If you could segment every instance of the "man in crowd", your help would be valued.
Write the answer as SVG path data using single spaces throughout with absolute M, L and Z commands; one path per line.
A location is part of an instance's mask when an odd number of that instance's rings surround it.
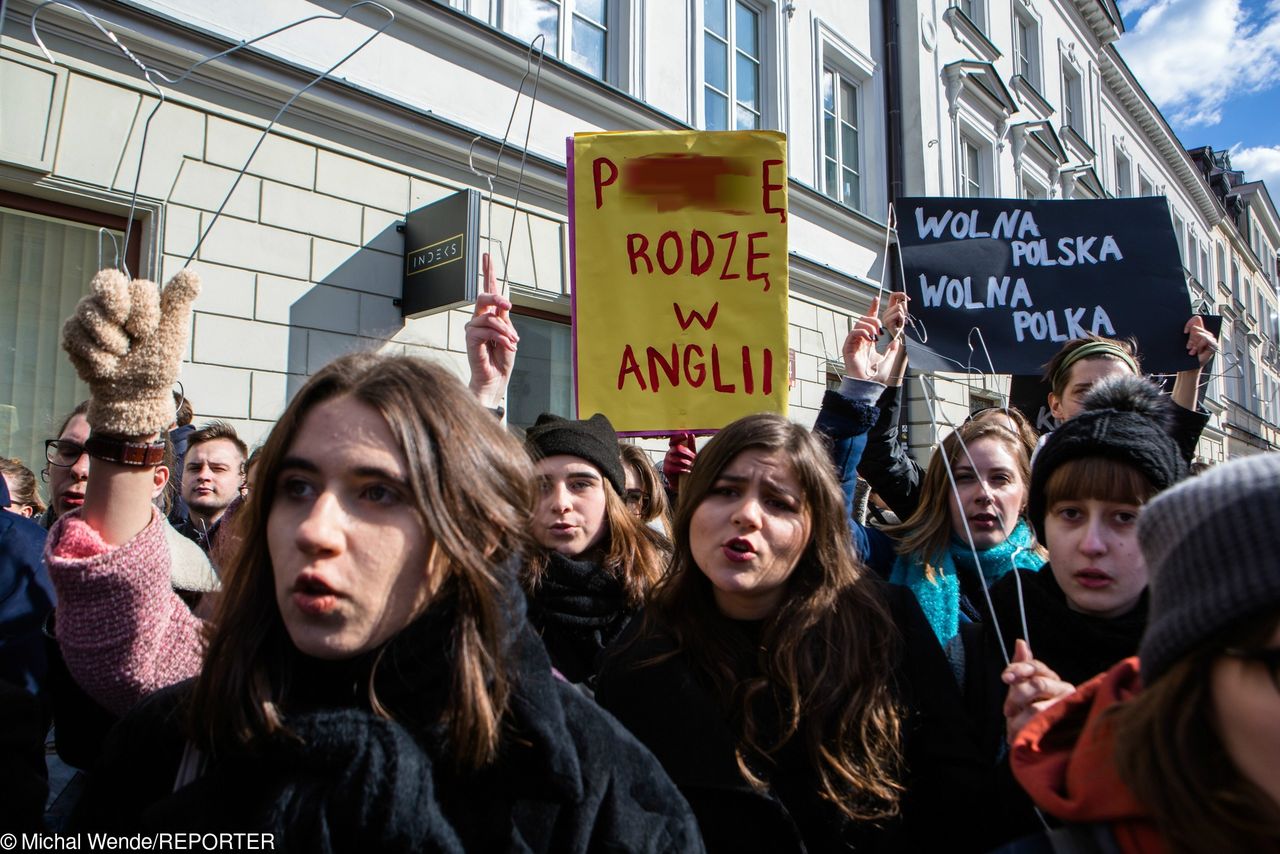
M 183 467 L 181 493 L 188 509 L 188 522 L 176 527 L 207 550 L 211 534 L 232 501 L 238 497 L 244 481 L 247 447 L 230 424 L 220 421 L 212 421 L 190 434 Z

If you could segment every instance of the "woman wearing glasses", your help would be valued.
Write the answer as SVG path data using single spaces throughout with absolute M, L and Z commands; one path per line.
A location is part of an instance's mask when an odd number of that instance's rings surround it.
M 626 491 L 623 501 L 636 517 L 670 538 L 669 502 L 652 462 L 640 447 L 630 444 L 619 444 L 626 477 Z
M 1136 852 L 1275 851 L 1280 840 L 1280 560 L 1280 526 L 1275 525 L 1275 508 L 1280 505 L 1280 454 L 1270 453 L 1224 464 L 1156 496 L 1139 519 L 1139 540 L 1151 574 L 1149 623 L 1137 657 L 1125 660 L 1031 720 L 1015 738 L 1010 761 L 1017 778 L 1044 811 L 1075 825 L 1060 833 L 1101 841 L 1079 849 Z

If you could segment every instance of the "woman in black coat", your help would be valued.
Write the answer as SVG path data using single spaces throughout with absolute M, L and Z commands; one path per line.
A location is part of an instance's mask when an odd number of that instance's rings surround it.
M 981 850 L 983 767 L 966 734 L 954 680 L 915 600 L 905 591 L 890 592 L 852 555 L 843 501 L 826 450 L 810 432 L 777 416 L 757 414 L 730 424 L 707 445 L 682 483 L 676 520 L 673 567 L 608 658 L 597 685 L 597 700 L 653 750 L 694 808 L 709 851 L 764 851 Z
M 89 830 L 268 831 L 277 850 L 336 851 L 699 851 L 702 847 L 690 809 L 650 753 L 571 686 L 557 679 L 526 618 L 517 576 L 529 526 L 533 473 L 524 451 L 445 369 L 411 358 L 357 354 L 338 359 L 310 379 L 285 412 L 263 447 L 256 486 L 238 522 L 239 544 L 228 564 L 202 667 L 195 678 L 155 693 L 126 716 L 111 736 L 72 824 Z M 144 619 L 157 598 L 175 596 L 167 587 L 140 595 L 139 613 L 121 619 Z

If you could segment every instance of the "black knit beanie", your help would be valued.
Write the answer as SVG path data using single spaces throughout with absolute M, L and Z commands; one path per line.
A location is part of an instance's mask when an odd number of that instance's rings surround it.
M 1215 467 L 1159 496 L 1145 507 L 1138 524 L 1139 541 L 1151 575 L 1148 626 L 1138 651 L 1144 685 L 1152 684 L 1183 656 L 1231 625 L 1263 613 L 1280 610 L 1280 452 L 1242 458 Z
M 544 412 L 526 432 L 526 443 L 535 459 L 559 455 L 571 455 L 583 459 L 597 467 L 620 495 L 625 494 L 625 476 L 618 440 L 611 423 L 603 414 L 598 413 L 586 420 L 570 420 Z
M 1083 411 L 1051 432 L 1036 454 L 1033 462 L 1027 514 L 1041 543 L 1045 543 L 1046 487 L 1054 471 L 1063 464 L 1080 458 L 1101 457 L 1132 465 L 1160 492 L 1188 476 L 1188 466 L 1170 432 L 1173 421 L 1172 403 L 1153 382 L 1131 375 L 1123 375 L 1105 379 L 1092 388 L 1083 401 Z

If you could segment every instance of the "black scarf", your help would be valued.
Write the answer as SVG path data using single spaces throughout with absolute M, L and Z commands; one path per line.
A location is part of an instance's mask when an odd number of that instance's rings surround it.
M 1088 615 L 1072 610 L 1050 567 L 1047 563 L 1039 572 L 1017 571 L 1022 583 L 1030 645 L 1036 658 L 1048 664 L 1066 681 L 1079 685 L 1125 658 L 1135 655 L 1147 622 L 1148 592 L 1144 590 L 1135 607 L 1126 614 L 1111 618 Z M 1023 634 L 1014 577 L 1009 575 L 991 588 L 993 603 L 1008 650 L 1011 655 L 1014 640 Z
M 634 613 L 621 582 L 598 561 L 568 558 L 555 552 L 549 552 L 547 565 L 539 586 L 530 595 L 529 619 L 541 633 L 554 666 L 571 682 L 590 682 L 598 670 L 600 653 L 617 639 Z

